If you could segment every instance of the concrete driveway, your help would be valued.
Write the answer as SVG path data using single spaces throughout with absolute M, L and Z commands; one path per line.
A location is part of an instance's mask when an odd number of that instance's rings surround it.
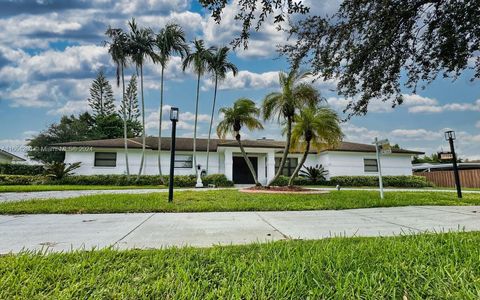
M 112 247 L 119 249 L 139 248 L 143 249 L 176 246 L 194 246 L 205 247 L 215 245 L 242 244 L 290 239 L 319 239 L 335 236 L 387 236 L 418 233 L 428 231 L 471 231 L 480 230 L 480 206 L 412 206 L 408 207 L 358 209 L 331 211 L 257 212 L 175 213 L 118 214 L 38 215 L 0 216 L 0 253 L 18 252 L 24 249 L 34 250 L 45 249 L 52 251 L 68 251 L 74 249 L 86 249 Z

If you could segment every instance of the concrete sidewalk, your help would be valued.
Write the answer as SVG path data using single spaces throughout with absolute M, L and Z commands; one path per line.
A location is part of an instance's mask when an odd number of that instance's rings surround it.
M 11 202 L 38 199 L 63 199 L 89 195 L 112 194 L 137 194 L 160 193 L 168 192 L 168 189 L 127 189 L 123 190 L 84 190 L 62 191 L 25 192 L 12 192 L 0 193 L 0 202 Z M 384 192 L 449 192 L 456 193 L 456 190 L 448 189 L 443 190 L 435 189 L 410 189 L 386 188 Z M 198 192 L 214 190 L 231 189 L 239 189 L 239 187 L 233 188 L 203 188 L 199 189 L 191 188 L 186 188 L 176 189 L 176 191 L 194 191 Z M 378 191 L 378 188 L 343 188 L 340 190 L 374 191 Z M 316 190 L 333 191 L 337 189 L 325 187 L 323 188 L 311 188 Z M 480 193 L 480 191 L 466 190 L 462 193 Z
M 172 213 L 119 214 L 43 215 L 0 216 L 0 253 L 18 252 L 24 249 L 35 250 L 47 248 L 52 251 L 67 251 L 73 249 L 81 249 L 102 248 L 112 246 L 117 249 L 147 248 L 159 248 L 171 246 L 198 246 L 202 247 L 214 245 L 242 244 L 287 239 L 318 239 L 335 236 L 386 236 L 417 233 L 427 231 L 456 231 L 460 230 L 471 231 L 480 230 L 480 206 L 413 206 L 407 207 L 358 209 L 331 211 L 261 212 Z

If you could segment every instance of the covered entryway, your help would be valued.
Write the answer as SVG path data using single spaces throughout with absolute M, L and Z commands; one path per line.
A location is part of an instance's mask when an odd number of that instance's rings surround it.
M 254 184 L 255 182 L 253 177 L 244 158 L 242 157 L 233 157 L 233 182 L 236 184 Z M 258 172 L 258 161 L 257 157 L 249 157 L 250 160 L 256 172 Z

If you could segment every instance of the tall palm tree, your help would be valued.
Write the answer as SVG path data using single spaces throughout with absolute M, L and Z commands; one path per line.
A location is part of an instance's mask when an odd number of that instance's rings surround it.
M 168 24 L 156 35 L 155 40 L 156 52 L 154 57 L 154 61 L 159 63 L 161 67 L 160 103 L 159 110 L 159 120 L 158 143 L 158 165 L 159 175 L 162 176 L 161 167 L 161 151 L 162 129 L 163 103 L 164 95 L 164 72 L 168 62 L 172 55 L 179 54 L 183 58 L 188 54 L 189 50 L 188 44 L 186 43 L 184 30 L 177 24 Z
M 279 167 L 273 179 L 266 185 L 268 186 L 278 178 L 282 173 L 283 168 L 286 162 L 291 143 L 292 129 L 292 125 L 295 120 L 295 116 L 302 107 L 316 107 L 322 100 L 320 94 L 313 86 L 307 83 L 302 83 L 303 78 L 304 79 L 311 74 L 308 72 L 300 72 L 297 67 L 293 67 L 289 73 L 279 72 L 279 80 L 281 91 L 268 94 L 264 99 L 262 105 L 262 111 L 264 120 L 275 119 L 279 122 L 286 125 L 285 131 L 286 135 L 286 143 Z
M 343 136 L 340 124 L 340 119 L 335 111 L 326 107 L 308 107 L 301 110 L 295 121 L 292 131 L 292 143 L 297 150 L 303 148 L 303 156 L 295 169 L 289 180 L 289 186 L 292 186 L 294 180 L 304 163 L 311 148 L 318 150 L 336 146 L 342 140 Z
M 193 156 L 195 171 L 198 177 L 197 163 L 196 158 L 196 140 L 197 132 L 198 110 L 199 100 L 200 78 L 208 69 L 207 63 L 210 59 L 215 48 L 211 47 L 207 49 L 204 44 L 204 40 L 195 40 L 193 43 L 194 51 L 188 54 L 185 58 L 183 62 L 183 68 L 184 72 L 190 65 L 193 69 L 197 76 L 197 87 L 196 92 L 195 113 L 194 130 L 193 147 Z
M 127 57 L 128 51 L 127 36 L 123 30 L 119 28 L 113 28 L 109 26 L 105 33 L 110 39 L 110 41 L 106 43 L 109 47 L 108 51 L 116 65 L 116 76 L 117 88 L 120 84 L 120 78 L 122 85 L 122 102 L 125 98 L 125 90 L 124 69 L 127 64 Z M 127 140 L 128 136 L 127 129 L 127 114 L 125 105 L 123 105 L 122 113 L 123 117 L 124 148 L 125 154 L 125 159 L 127 178 L 129 180 L 130 175 L 128 153 L 128 144 Z
M 250 160 L 247 156 L 242 144 L 241 139 L 240 131 L 243 126 L 247 127 L 250 130 L 259 129 L 263 129 L 263 126 L 258 119 L 260 113 L 260 109 L 256 107 L 255 102 L 246 98 L 240 98 L 234 102 L 233 107 L 224 107 L 218 111 L 224 115 L 222 122 L 221 120 L 217 127 L 217 134 L 220 139 L 225 139 L 228 134 L 233 134 L 239 145 L 242 155 L 248 166 L 257 186 L 261 185 L 258 180 L 257 174 Z
M 153 56 L 153 46 L 154 42 L 152 29 L 148 28 L 139 28 L 136 23 L 134 17 L 129 23 L 130 31 L 128 37 L 128 51 L 129 55 L 136 66 L 136 67 L 140 72 L 141 100 L 142 124 L 142 154 L 137 180 L 139 179 L 144 167 L 146 142 L 145 125 L 145 106 L 144 99 L 143 76 L 143 67 L 147 58 Z
M 212 109 L 209 127 L 207 145 L 206 171 L 208 175 L 209 165 L 209 148 L 212 128 L 215 110 L 217 94 L 218 83 L 226 78 L 227 72 L 230 71 L 233 73 L 233 77 L 237 75 L 238 71 L 237 67 L 232 63 L 228 61 L 228 53 L 230 49 L 227 47 L 222 47 L 222 48 L 215 50 L 213 54 L 212 54 L 208 63 L 208 68 L 211 73 L 213 73 L 215 82 Z

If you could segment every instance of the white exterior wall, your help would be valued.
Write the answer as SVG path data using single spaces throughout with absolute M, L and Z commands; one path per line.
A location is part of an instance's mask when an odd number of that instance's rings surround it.
M 364 172 L 364 159 L 376 159 L 375 153 L 345 152 L 322 152 L 320 156 L 319 162 L 329 171 L 328 178 L 336 176 L 375 176 L 379 174 L 376 172 Z M 399 175 L 412 175 L 411 155 L 407 154 L 391 154 L 387 155 L 381 155 L 381 161 L 382 175 L 398 176 Z
M 79 175 L 106 174 L 126 174 L 125 157 L 123 149 L 96 149 L 91 152 L 76 152 L 70 151 L 66 152 L 65 163 L 81 162 L 81 167 L 74 172 Z M 335 176 L 376 176 L 378 172 L 364 172 L 364 159 L 376 159 L 375 153 L 345 152 L 338 152 L 330 151 L 317 154 L 311 154 L 307 156 L 305 166 L 313 166 L 320 164 L 329 172 L 327 178 Z M 233 179 L 233 173 L 232 156 L 242 156 L 237 148 L 228 147 L 218 152 L 210 152 L 210 159 L 209 174 L 225 174 L 228 179 Z M 249 157 L 258 157 L 258 178 L 263 185 L 274 176 L 274 157 L 281 157 L 281 153 L 275 153 L 275 149 L 265 149 L 251 148 L 246 150 Z M 381 156 L 382 175 L 412 175 L 411 154 L 391 154 Z M 94 152 L 117 152 L 117 158 L 116 167 L 94 167 Z M 148 175 L 158 175 L 157 151 L 146 149 L 146 167 L 141 174 Z M 129 149 L 129 158 L 130 174 L 137 174 L 140 166 L 141 150 L 137 149 Z M 166 175 L 169 173 L 170 151 L 162 151 L 161 161 L 162 165 L 162 174 Z M 194 166 L 190 168 L 175 168 L 175 175 L 188 175 L 195 174 Z M 206 152 L 197 152 L 197 161 L 204 170 L 206 166 Z M 177 151 L 177 155 L 191 155 L 193 152 Z M 288 157 L 297 157 L 300 161 L 302 154 L 292 154 Z
M 65 157 L 65 163 L 81 162 L 81 167 L 75 170 L 75 174 L 80 175 L 105 174 L 126 174 L 125 154 L 123 150 L 113 149 L 96 149 L 91 152 L 79 152 L 67 151 Z M 102 167 L 94 166 L 94 152 L 116 152 L 117 156 L 116 167 Z M 145 175 L 158 175 L 158 152 L 147 149 L 145 153 L 145 166 L 142 172 Z M 129 149 L 129 166 L 131 174 L 138 174 L 141 160 L 141 149 Z M 219 173 L 219 154 L 216 152 L 210 152 L 209 167 L 209 173 L 214 174 Z M 161 157 L 162 175 L 169 175 L 170 155 L 170 151 L 162 151 Z M 175 175 L 188 175 L 195 174 L 194 166 L 191 168 L 175 168 Z M 197 163 L 201 165 L 204 170 L 206 166 L 206 152 L 197 152 Z M 176 151 L 176 155 L 192 155 L 192 152 Z

